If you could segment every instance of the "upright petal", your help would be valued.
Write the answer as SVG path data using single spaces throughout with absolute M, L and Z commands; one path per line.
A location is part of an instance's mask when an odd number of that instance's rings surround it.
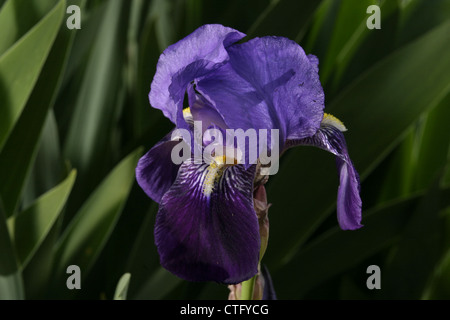
M 212 281 L 229 284 L 239 283 L 250 278 L 257 273 L 260 244 L 257 217 L 253 207 L 253 181 L 255 174 L 255 165 L 246 170 L 242 165 L 223 167 L 214 165 L 196 164 L 191 160 L 187 160 L 180 168 L 176 181 L 163 198 L 156 218 L 155 233 L 155 240 L 160 257 L 161 264 L 167 269 L 179 277 L 192 281 Z
M 162 110 L 165 116 L 180 127 L 185 127 L 182 112 L 182 108 L 184 96 L 189 83 L 198 78 L 217 68 L 228 60 L 228 54 L 225 48 L 244 37 L 244 34 L 236 30 L 219 25 L 204 25 L 196 30 L 185 38 L 170 46 L 163 52 L 159 59 L 155 76 L 151 85 L 151 90 L 149 96 L 150 102 L 153 107 Z
M 298 44 L 288 39 L 279 37 L 264 37 L 253 39 L 245 43 L 233 45 L 227 48 L 230 58 L 229 62 L 198 81 L 197 90 L 202 94 L 214 105 L 230 128 L 246 130 L 250 128 L 259 129 L 270 129 L 275 128 L 280 130 L 280 148 L 286 139 L 300 139 L 313 135 L 319 127 L 323 116 L 324 100 L 324 94 L 318 77 L 317 59 L 313 56 L 307 56 Z
M 173 163 L 171 159 L 171 153 L 174 146 L 181 142 L 177 141 L 171 141 L 171 133 L 170 133 L 160 141 L 147 152 L 139 161 L 136 168 L 136 178 L 139 185 L 150 198 L 159 203 L 163 195 L 167 192 L 174 182 L 176 178 L 178 170 L 180 166 Z
M 346 130 L 345 126 L 336 118 L 330 115 L 326 114 L 325 115 L 320 128 L 314 136 L 299 140 L 288 141 L 287 146 L 290 147 L 298 145 L 308 145 L 318 147 L 336 155 L 336 162 L 340 178 L 340 183 L 338 191 L 337 206 L 337 215 L 340 226 L 343 230 L 353 230 L 362 227 L 361 222 L 361 210 L 362 204 L 360 196 L 360 185 L 359 176 L 349 156 L 344 136 L 342 132 Z
M 192 85 L 188 89 L 190 110 L 194 121 L 202 121 L 203 131 L 211 125 L 215 125 L 225 130 L 227 127 L 222 117 L 214 107 L 202 96 L 196 93 Z

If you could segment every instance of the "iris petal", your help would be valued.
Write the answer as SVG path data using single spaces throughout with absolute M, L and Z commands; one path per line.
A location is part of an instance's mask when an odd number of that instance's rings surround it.
M 173 163 L 171 159 L 171 154 L 173 147 L 179 143 L 178 141 L 171 141 L 171 132 L 146 153 L 139 161 L 136 168 L 136 178 L 139 185 L 150 198 L 159 203 L 162 197 L 169 189 L 175 180 L 180 166 Z
M 332 116 L 326 114 L 320 128 L 314 136 L 305 139 L 288 141 L 287 146 L 306 145 L 314 146 L 330 152 L 336 155 L 336 163 L 340 178 L 340 183 L 338 191 L 337 204 L 337 214 L 340 227 L 344 230 L 353 230 L 362 227 L 361 222 L 361 208 L 362 204 L 360 196 L 360 183 L 359 176 L 349 156 L 344 136 L 342 132 L 346 130 L 343 124 L 337 119 Z
M 217 111 L 204 97 L 197 93 L 195 91 L 192 85 L 189 85 L 187 90 L 189 99 L 190 111 L 193 117 L 193 121 L 201 121 L 202 125 L 202 134 L 209 126 L 213 125 L 217 126 L 221 128 L 226 129 L 227 127 L 222 117 Z
M 164 115 L 179 127 L 186 127 L 182 114 L 182 108 L 184 96 L 189 83 L 198 78 L 217 68 L 228 60 L 228 54 L 225 48 L 245 36 L 244 34 L 236 30 L 219 25 L 204 25 L 196 30 L 185 38 L 170 46 L 165 50 L 158 61 L 157 68 L 151 87 L 149 98 L 152 106 L 163 111 Z
M 229 284 L 239 283 L 254 276 L 257 272 L 260 244 L 257 217 L 253 207 L 252 191 L 255 172 L 255 165 L 246 170 L 242 165 L 236 165 L 225 168 L 220 174 L 208 178 L 214 168 L 205 164 L 196 164 L 191 160 L 187 160 L 181 166 L 176 181 L 164 196 L 156 219 L 155 232 L 155 240 L 160 257 L 161 264 L 167 269 L 179 277 L 192 281 L 213 281 Z M 213 187 L 208 189 L 204 185 L 213 182 Z
M 319 127 L 323 116 L 324 100 L 324 94 L 318 76 L 317 58 L 313 56 L 307 56 L 299 45 L 289 39 L 278 37 L 265 37 L 253 39 L 241 44 L 236 44 L 227 48 L 230 59 L 228 63 L 210 73 L 198 81 L 197 90 L 201 93 L 214 105 L 230 128 L 255 129 L 271 129 L 275 128 L 280 130 L 280 142 L 282 143 L 287 139 L 300 139 L 314 134 Z

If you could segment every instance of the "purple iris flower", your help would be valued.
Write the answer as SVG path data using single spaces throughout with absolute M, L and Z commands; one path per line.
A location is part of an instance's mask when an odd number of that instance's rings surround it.
M 238 31 L 219 25 L 205 25 L 166 49 L 160 57 L 149 95 L 150 103 L 175 124 L 175 128 L 193 132 L 193 121 L 201 121 L 203 133 L 207 128 L 230 129 L 278 129 L 280 151 L 299 145 L 313 145 L 335 154 L 340 180 L 337 203 L 337 217 L 342 230 L 361 228 L 361 206 L 359 177 L 349 157 L 343 133 L 346 129 L 337 118 L 324 113 L 324 95 L 318 73 L 318 59 L 312 55 L 307 55 L 297 43 L 282 37 L 264 37 L 238 43 L 245 35 Z M 265 181 L 258 164 L 225 162 L 223 157 L 214 158 L 211 163 L 197 163 L 192 157 L 179 164 L 172 162 L 172 149 L 181 142 L 170 133 L 141 158 L 136 169 L 137 181 L 147 195 L 160 204 L 155 225 L 155 241 L 162 265 L 177 276 L 192 281 L 212 281 L 229 284 L 241 283 L 257 274 L 261 247 L 260 229 L 253 194 Z M 204 139 L 201 148 L 206 147 L 209 142 Z M 187 99 L 190 108 L 182 107 Z

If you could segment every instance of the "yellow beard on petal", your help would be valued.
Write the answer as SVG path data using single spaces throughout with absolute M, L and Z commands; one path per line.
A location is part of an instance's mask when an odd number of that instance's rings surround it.
M 203 187 L 202 191 L 205 196 L 209 196 L 213 191 L 215 186 L 223 174 L 226 167 L 231 166 L 237 164 L 237 160 L 233 158 L 233 161 L 227 161 L 226 156 L 216 156 L 206 170 L 206 175 L 203 183 Z M 228 163 L 233 162 L 232 165 Z
M 194 121 L 193 116 L 191 112 L 190 107 L 189 107 L 182 109 L 183 113 L 183 117 L 186 122 L 187 123 L 193 125 Z
M 342 132 L 347 131 L 347 129 L 343 123 L 342 121 L 330 114 L 324 113 L 324 115 L 321 125 L 329 125 L 335 127 Z

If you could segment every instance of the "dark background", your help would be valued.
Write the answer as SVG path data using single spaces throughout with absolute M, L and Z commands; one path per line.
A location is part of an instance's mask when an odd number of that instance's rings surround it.
M 269 245 L 263 261 L 270 270 L 279 299 L 450 299 L 450 175 L 449 171 L 450 67 L 450 0 L 369 1 L 361 0 L 277 0 L 214 0 L 86 0 L 0 0 L 0 299 L 113 299 L 120 276 L 128 272 L 132 276 L 119 285 L 118 295 L 129 285 L 127 299 L 227 299 L 227 286 L 210 283 L 190 283 L 173 276 L 161 267 L 153 240 L 154 219 L 158 208 L 135 183 L 134 170 L 138 158 L 165 135 L 174 126 L 157 110 L 150 107 L 147 97 L 159 54 L 167 47 L 205 23 L 218 23 L 243 31 L 250 38 L 269 35 L 285 36 L 297 41 L 307 52 L 318 56 L 321 81 L 325 91 L 326 111 L 340 118 L 349 129 L 345 134 L 351 157 L 361 177 L 364 227 L 356 231 L 341 231 L 337 224 L 335 208 L 338 180 L 333 155 L 310 147 L 294 148 L 283 155 L 279 173 L 271 177 L 267 185 L 270 225 Z M 81 7 L 81 30 L 68 30 L 66 9 L 71 3 Z M 68 290 L 66 268 L 73 263 L 81 268 L 81 290 Z M 368 30 L 366 9 L 372 3 L 381 7 L 381 29 Z M 370 264 L 381 268 L 381 290 L 369 290 L 366 284 Z

